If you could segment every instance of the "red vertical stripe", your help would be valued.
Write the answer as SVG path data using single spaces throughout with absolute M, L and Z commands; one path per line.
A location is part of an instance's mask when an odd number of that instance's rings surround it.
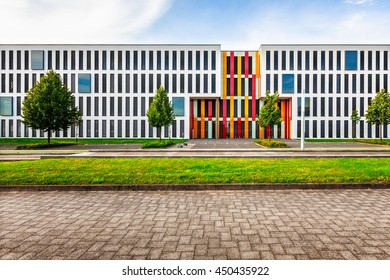
M 256 76 L 254 73 L 252 76 L 252 121 L 256 121 Z
M 190 138 L 192 139 L 194 137 L 193 134 L 193 109 L 194 103 L 193 105 L 193 100 L 190 100 Z
M 248 78 L 249 74 L 249 53 L 247 52 L 245 52 L 245 78 Z
M 230 55 L 230 96 L 234 96 L 234 66 L 235 66 L 234 63 L 234 52 L 231 52 Z
M 271 128 L 269 124 L 266 129 L 266 138 L 270 138 Z
M 211 121 L 212 119 L 212 113 L 213 115 L 212 108 L 212 100 L 209 100 L 208 103 L 208 120 Z
M 238 129 L 237 134 L 237 138 L 242 138 L 241 129 L 242 125 L 241 118 L 238 118 L 237 123 L 237 131 Z
M 225 100 L 227 99 L 223 100 L 223 116 L 222 133 L 222 138 L 226 138 L 226 126 L 227 122 L 226 124 L 227 112 L 227 100 Z

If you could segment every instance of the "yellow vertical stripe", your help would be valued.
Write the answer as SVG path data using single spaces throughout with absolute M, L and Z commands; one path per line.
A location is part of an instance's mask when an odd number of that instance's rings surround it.
M 205 138 L 205 100 L 201 100 L 201 137 L 202 139 Z
M 222 66 L 222 71 L 223 69 L 222 76 L 222 83 L 223 99 L 226 99 L 227 91 L 226 85 L 227 81 L 227 64 L 226 66 L 227 58 L 227 52 L 224 51 L 223 53 Z
M 238 96 L 241 96 L 242 95 L 241 88 L 241 73 L 242 71 L 241 66 L 241 62 L 242 56 L 238 56 L 237 61 L 237 84 Z
M 260 76 L 260 52 L 256 52 L 256 77 L 259 78 Z
M 244 107 L 245 122 L 244 129 L 244 134 L 246 139 L 249 138 L 249 121 L 248 117 L 249 113 L 249 97 L 247 96 L 245 96 Z

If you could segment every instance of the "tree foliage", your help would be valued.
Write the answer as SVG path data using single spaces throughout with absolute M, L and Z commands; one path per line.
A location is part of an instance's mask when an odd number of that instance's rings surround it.
M 266 96 L 264 100 L 264 105 L 261 107 L 259 116 L 258 117 L 257 122 L 259 126 L 265 128 L 271 125 L 277 125 L 281 123 L 282 122 L 280 109 L 277 104 L 280 102 L 278 92 L 275 92 L 275 93 L 271 95 L 269 91 L 266 91 Z
M 366 118 L 366 122 L 370 124 L 374 124 L 380 127 L 380 140 L 382 144 L 382 131 L 383 125 L 388 125 L 390 122 L 390 94 L 383 88 L 380 92 L 376 93 L 375 97 L 371 100 L 371 104 L 369 105 L 365 116 Z
M 352 127 L 352 135 L 353 139 L 356 138 L 356 124 L 359 123 L 359 122 L 361 118 L 357 110 L 353 110 L 351 116 L 351 120 L 353 124 Z
M 81 115 L 77 107 L 74 107 L 74 99 L 71 92 L 63 85 L 60 75 L 51 70 L 45 75 L 27 92 L 26 97 L 23 102 L 22 113 L 23 122 L 30 127 L 34 129 L 39 129 L 48 132 L 48 142 L 50 145 L 50 139 L 52 132 L 60 130 L 66 130 L 73 124 L 78 125 L 81 121 Z
M 164 87 L 160 86 L 157 90 L 152 102 L 149 107 L 147 114 L 148 120 L 151 125 L 159 130 L 160 130 L 160 142 L 161 140 L 161 127 L 168 125 L 172 123 L 175 117 L 173 112 L 173 108 L 172 104 L 169 100 L 168 94 L 164 88 Z

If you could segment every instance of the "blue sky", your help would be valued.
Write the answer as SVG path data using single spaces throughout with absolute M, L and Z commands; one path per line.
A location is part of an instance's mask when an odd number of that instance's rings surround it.
M 260 44 L 287 43 L 390 43 L 390 0 L 334 0 L 326 1 L 314 0 L 310 1 L 300 0 L 108 0 L 0 0 L 0 43 L 156 43 L 217 43 L 222 45 L 222 49 L 257 49 Z

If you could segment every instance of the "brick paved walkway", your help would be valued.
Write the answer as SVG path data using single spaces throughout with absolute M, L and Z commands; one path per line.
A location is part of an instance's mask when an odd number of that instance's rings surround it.
M 22 192 L 0 193 L 0 259 L 390 259 L 390 190 L 350 190 L 298 191 L 260 191 L 160 192 Z

